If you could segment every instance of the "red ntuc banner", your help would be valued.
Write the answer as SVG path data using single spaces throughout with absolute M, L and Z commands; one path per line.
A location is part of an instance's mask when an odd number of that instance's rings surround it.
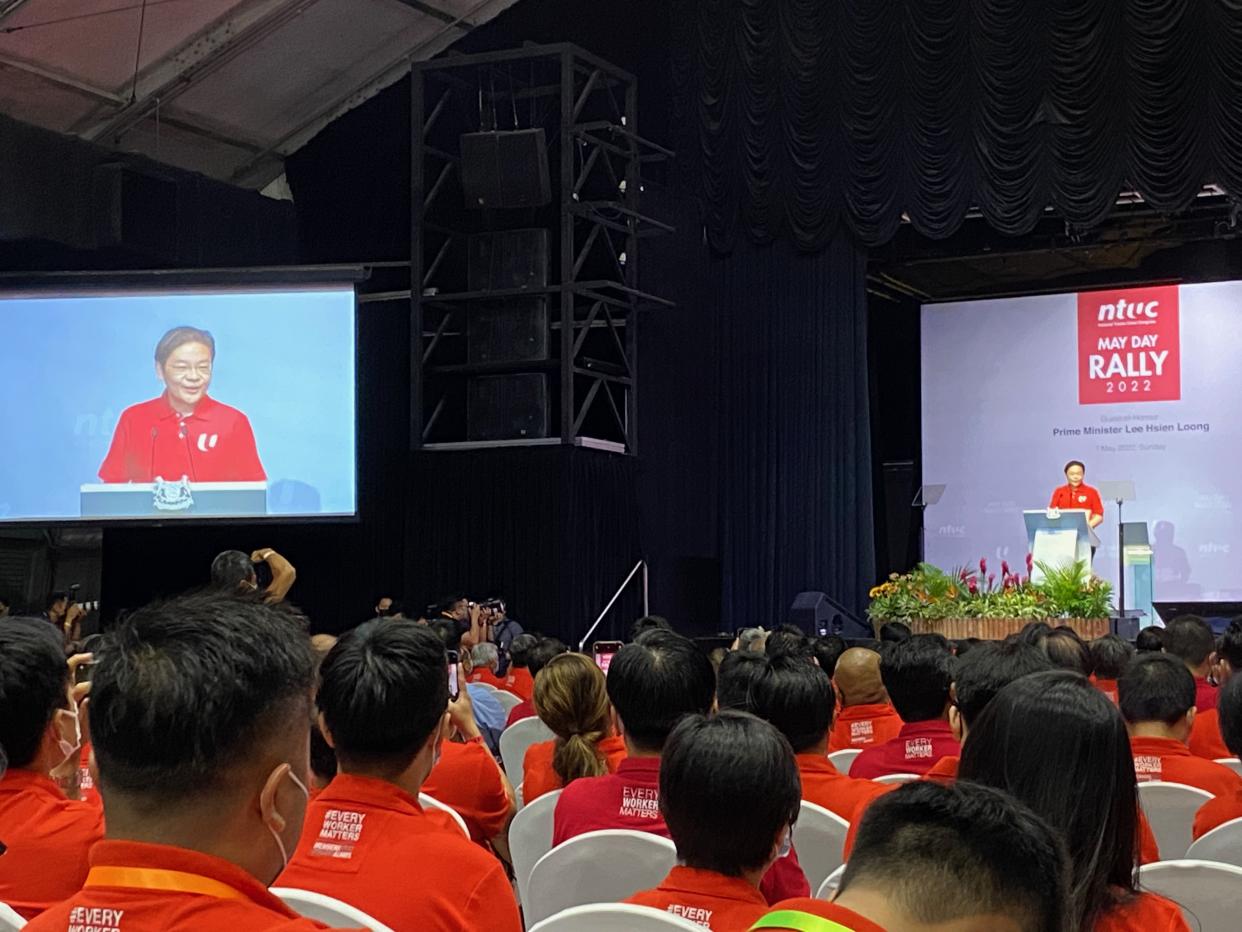
M 1079 404 L 1110 404 L 1180 400 L 1180 350 L 1179 295 L 1177 286 L 1157 286 L 1109 291 L 1078 293 Z

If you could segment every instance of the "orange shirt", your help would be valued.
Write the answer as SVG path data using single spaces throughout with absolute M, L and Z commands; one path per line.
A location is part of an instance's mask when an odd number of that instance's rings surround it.
M 820 806 L 848 821 L 858 806 L 875 798 L 890 789 L 887 785 L 850 777 L 840 773 L 827 757 L 812 753 L 796 754 L 796 763 L 802 780 L 802 799 Z
M 552 767 L 552 760 L 555 748 L 555 740 L 535 743 L 529 747 L 524 758 L 523 771 L 523 796 L 524 804 L 529 805 L 535 798 L 563 787 L 563 783 Z M 623 739 L 618 736 L 611 736 L 601 740 L 597 746 L 604 756 L 608 773 L 615 773 L 618 765 L 627 756 Z
M 464 743 L 442 741 L 440 758 L 422 787 L 423 792 L 457 811 L 465 821 L 473 841 L 484 842 L 502 833 L 512 816 L 512 805 L 506 792 L 501 772 L 495 760 L 478 737 Z
M 726 876 L 713 871 L 676 866 L 656 888 L 638 892 L 623 902 L 659 909 L 717 932 L 744 932 L 770 908 L 758 889 L 742 878 Z
M 289 864 L 274 885 L 319 892 L 351 904 L 398 932 L 457 932 L 464 929 L 485 929 L 491 932 L 519 932 L 522 928 L 514 895 L 500 861 L 426 814 L 413 796 L 388 781 L 341 773 L 308 806 L 302 836 Z
M 1152 893 L 1138 893 L 1124 903 L 1109 910 L 1094 923 L 1093 932 L 1190 932 L 1190 928 L 1183 917 L 1180 908 L 1172 901 Z
M 807 914 L 829 920 L 841 926 L 844 932 L 886 932 L 881 926 L 844 907 L 828 901 L 806 898 L 793 898 L 776 903 L 772 908 L 771 913 L 791 912 Z M 774 929 L 795 929 L 793 925 L 779 925 L 767 927 Z
M 1067 484 L 1055 489 L 1051 498 L 1049 508 L 1066 509 L 1087 509 L 1091 515 L 1103 515 L 1103 506 L 1098 490 L 1085 484 L 1081 484 L 1077 489 Z
M 1227 767 L 1192 755 L 1188 746 L 1174 739 L 1153 737 L 1131 737 L 1131 746 L 1134 757 L 1136 776 L 1139 782 L 1163 781 L 1183 784 L 1201 789 L 1214 795 L 1227 794 L 1242 787 L 1242 777 Z
M 233 863 L 203 853 L 172 846 L 111 840 L 98 843 L 90 853 L 91 873 L 84 887 L 70 898 L 48 909 L 24 928 L 29 932 L 66 932 L 83 928 L 103 932 L 165 932 L 169 930 L 226 930 L 230 932 L 308 932 L 329 927 L 297 915 L 264 887 L 256 878 Z M 124 869 L 130 876 L 121 879 L 106 877 L 107 870 Z M 178 876 L 168 877 L 169 872 L 179 872 Z
M 1220 730 L 1218 712 L 1216 708 L 1197 713 L 1192 726 L 1189 747 L 1192 754 L 1210 760 L 1229 758 L 1234 756 L 1225 745 Z
M 828 753 L 851 748 L 860 748 L 883 743 L 895 737 L 903 724 L 893 707 L 886 703 L 845 706 L 841 709 L 834 724 L 830 735 Z
M 90 848 L 104 835 L 103 815 L 100 809 L 87 803 L 67 799 L 54 782 L 44 774 L 12 768 L 0 780 L 0 840 L 8 849 L 0 858 L 0 900 L 28 919 L 77 892 L 86 880 Z
M 1226 822 L 1242 817 L 1242 785 L 1230 791 L 1217 795 L 1203 804 L 1196 813 L 1193 824 L 1192 837 L 1196 839 Z

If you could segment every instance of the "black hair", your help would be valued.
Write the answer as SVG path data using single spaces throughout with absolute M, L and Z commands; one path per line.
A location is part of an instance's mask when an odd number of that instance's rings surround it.
M 830 677 L 817 665 L 793 655 L 779 655 L 770 658 L 764 668 L 758 671 L 750 686 L 751 712 L 771 723 L 785 736 L 796 753 L 803 753 L 824 740 L 832 726 L 835 698 Z
M 1236 672 L 1242 672 L 1242 617 L 1235 617 L 1230 623 L 1218 640 L 1216 650 L 1219 656 L 1228 662 Z
M 1065 837 L 1071 860 L 1071 912 L 1074 928 L 1091 929 L 1100 915 L 1135 890 L 1134 877 L 1138 859 L 1138 799 L 1133 759 L 1126 728 L 1118 708 L 1085 678 L 1069 671 L 1058 670 L 1022 677 L 1000 691 L 972 727 L 959 764 L 959 778 L 1002 789 L 1028 806 Z
M 400 599 L 389 597 L 383 597 L 390 599 L 390 604 L 388 608 L 379 612 L 377 617 L 393 617 L 399 615 L 404 615 L 406 608 L 405 603 Z
M 879 632 L 879 638 L 881 642 L 887 642 L 898 643 L 909 639 L 912 635 L 911 629 L 905 624 L 901 622 L 888 622 L 881 626 Z
M 881 678 L 892 704 L 903 721 L 908 723 L 940 719 L 949 700 L 949 692 L 953 677 L 955 658 L 936 642 L 919 638 L 912 638 L 905 641 L 887 644 L 882 654 L 880 668 Z
M 1221 735 L 1225 745 L 1234 756 L 1242 758 L 1242 675 L 1235 674 L 1222 687 L 1218 700 L 1218 718 Z
M 155 361 L 162 366 L 173 352 L 181 346 L 192 343 L 199 343 L 205 345 L 209 348 L 213 361 L 216 350 L 215 342 L 211 333 L 205 330 L 188 326 L 178 326 L 167 331 L 157 344 L 154 353 Z
M 91 735 L 105 798 L 110 789 L 163 804 L 226 786 L 239 762 L 255 757 L 274 736 L 288 734 L 291 727 L 302 728 L 309 719 L 313 661 L 304 618 L 290 608 L 208 592 L 152 604 L 133 612 L 104 635 L 91 678 Z
M 680 718 L 689 713 L 705 713 L 711 708 L 715 694 L 716 676 L 709 660 L 691 640 L 670 631 L 652 630 L 642 635 L 638 641 L 624 646 L 612 659 L 607 676 L 607 694 L 624 727 L 626 738 L 637 748 L 644 751 L 659 751 Z
M 48 594 L 44 604 L 44 610 L 50 612 L 57 602 L 69 599 L 69 592 L 62 590 L 57 590 Z
M 1085 465 L 1082 461 L 1076 460 L 1070 460 L 1065 465 L 1062 472 L 1067 474 L 1070 468 L 1077 466 L 1085 472 Z
M 839 897 L 854 887 L 869 887 L 884 894 L 916 923 L 939 924 L 974 916 L 1000 914 L 1016 920 L 1022 932 L 1062 932 L 1067 928 L 1066 911 L 1069 865 L 1065 847 L 1057 833 L 1031 809 L 997 789 L 959 781 L 947 784 L 936 781 L 914 781 L 876 799 L 866 810 L 840 884 Z
M 328 744 L 317 724 L 312 724 L 310 731 L 310 764 L 311 770 L 321 783 L 326 784 L 332 780 L 337 774 L 337 758 L 332 746 Z
M 806 635 L 799 630 L 795 633 L 787 630 L 778 630 L 770 633 L 765 642 L 764 654 L 769 657 L 781 655 L 795 656 L 808 660 L 815 657 L 810 642 Z
M 725 711 L 712 717 L 695 713 L 682 718 L 667 739 L 661 761 L 659 803 L 680 861 L 691 867 L 733 876 L 764 867 L 771 857 L 783 827 L 792 825 L 800 812 L 801 779 L 789 744 L 776 728 L 754 716 L 741 712 Z
M 236 590 L 245 582 L 254 580 L 256 576 L 254 564 L 249 555 L 239 550 L 227 550 L 217 555 L 212 562 L 210 572 L 212 585 L 218 588 L 231 591 Z
M 847 648 L 844 639 L 838 635 L 831 634 L 812 638 L 811 643 L 812 650 L 822 669 L 831 677 L 835 669 L 836 663 Z
M 534 677 L 554 658 L 568 651 L 568 646 L 558 639 L 553 637 L 541 637 L 530 651 L 527 660 L 527 664 L 530 675 Z
M 1135 641 L 1135 647 L 1138 652 L 1159 652 L 1163 650 L 1163 637 L 1161 628 L 1152 625 L 1139 631 Z
M 511 665 L 520 668 L 527 668 L 529 661 L 530 653 L 539 642 L 539 638 L 531 633 L 525 632 L 514 638 L 509 647 L 509 654 Z
M 673 631 L 672 626 L 666 618 L 656 615 L 649 615 L 638 618 L 631 626 L 629 640 L 631 641 L 637 640 L 640 635 L 651 630 L 658 630 Z
M 1041 646 L 1044 641 L 1053 629 L 1047 622 L 1041 621 L 1033 621 L 1026 624 L 1016 636 L 1025 642 Z
M 440 640 L 444 650 L 453 651 L 460 651 L 460 640 L 463 632 L 454 620 L 442 618 L 432 618 L 425 626 Z
M 466 595 L 458 594 L 450 594 L 441 598 L 431 606 L 433 615 L 437 615 L 450 613 L 456 606 L 460 602 L 467 599 Z
M 1166 654 L 1148 654 L 1134 658 L 1118 679 L 1118 705 L 1127 723 L 1156 722 L 1171 726 L 1183 718 L 1196 701 L 1196 688 L 1193 676 L 1183 662 Z
M 24 767 L 31 763 L 38 752 L 42 738 L 57 709 L 68 708 L 69 674 L 60 637 L 55 626 L 40 618 L 12 617 L 0 621 L 0 746 L 6 751 L 9 767 Z
M 1194 615 L 1183 615 L 1174 619 L 1165 627 L 1162 638 L 1164 651 L 1180 659 L 1191 666 L 1197 667 L 1204 663 L 1215 648 L 1215 641 L 1210 627 L 1201 617 Z
M 972 727 L 988 703 L 1008 684 L 1024 676 L 1053 669 L 1053 664 L 1039 648 L 1015 638 L 999 642 L 984 642 L 971 649 L 966 657 L 960 658 L 956 667 L 954 683 L 955 704 L 967 728 Z
M 1135 655 L 1135 648 L 1119 636 L 1109 633 L 1089 642 L 1088 647 L 1092 672 L 1098 678 L 1115 680 L 1121 675 L 1126 666 Z
M 753 682 L 768 669 L 768 657 L 755 651 L 729 651 L 721 662 L 717 672 L 717 687 L 716 700 L 719 708 L 750 712 L 754 712 L 751 690 Z
M 954 654 L 959 660 L 964 657 L 972 650 L 981 644 L 988 643 L 977 637 L 969 637 L 962 639 L 957 639 L 952 642 L 952 646 Z
M 1042 649 L 1055 666 L 1088 677 L 1092 671 L 1089 652 L 1085 643 L 1073 629 L 1068 627 L 1058 627 L 1048 632 L 1047 636 L 1042 639 Z
M 443 642 L 427 627 L 405 619 L 370 621 L 342 635 L 321 665 L 317 702 L 340 761 L 348 767 L 387 766 L 404 770 L 440 724 L 448 702 L 448 676 Z

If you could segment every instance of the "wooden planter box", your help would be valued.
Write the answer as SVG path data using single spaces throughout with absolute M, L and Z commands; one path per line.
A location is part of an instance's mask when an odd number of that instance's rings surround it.
M 1012 618 L 949 618 L 932 621 L 913 619 L 900 619 L 915 633 L 938 633 L 952 640 L 971 638 L 999 640 L 1021 631 L 1032 620 Z M 1047 623 L 1054 627 L 1069 626 L 1085 640 L 1095 639 L 1111 632 L 1109 618 L 1095 619 L 1048 619 Z

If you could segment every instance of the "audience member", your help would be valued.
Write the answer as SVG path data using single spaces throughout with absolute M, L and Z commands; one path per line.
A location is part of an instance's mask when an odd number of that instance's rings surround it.
M 724 711 L 711 718 L 697 714 L 684 717 L 667 739 L 659 772 L 659 808 L 677 849 L 678 864 L 656 888 L 637 893 L 625 902 L 661 909 L 717 932 L 742 932 L 767 911 L 767 901 L 759 889 L 763 876 L 791 845 L 792 826 L 799 814 L 799 777 L 790 745 L 773 726 L 745 713 Z
M 1072 927 L 1067 920 L 1069 868 L 1064 844 L 1055 831 L 1023 804 L 992 788 L 964 783 L 915 782 L 888 793 L 869 808 L 833 902 L 805 899 L 778 902 L 762 927 L 777 930 L 837 929 L 853 932 L 903 932 L 1069 932 Z
M 516 620 L 507 616 L 507 604 L 503 597 L 493 596 L 483 604 L 483 621 L 486 639 L 498 647 L 500 661 L 497 673 L 502 676 L 508 675 L 510 663 L 510 649 L 513 641 L 524 633 L 524 627 Z
M 1091 682 L 1114 703 L 1118 703 L 1117 681 L 1127 665 L 1135 655 L 1135 648 L 1119 636 L 1110 633 L 1097 638 L 1090 642 L 1088 646 L 1092 671 Z
M 1051 625 L 1044 621 L 1038 620 L 1027 623 L 1018 634 L 1018 638 L 1026 642 L 1042 648 L 1043 642 L 1053 629 Z
M 526 804 L 547 793 L 567 786 L 577 779 L 614 773 L 626 754 L 624 740 L 613 734 L 605 676 L 590 658 L 582 654 L 566 653 L 555 657 L 544 667 L 535 683 L 534 704 L 540 718 L 556 736 L 555 740 L 537 743 L 528 747 L 523 764 L 523 797 Z
M 450 716 L 443 641 L 425 627 L 405 620 L 369 622 L 343 635 L 322 664 L 318 694 L 321 727 L 338 754 L 340 773 L 307 809 L 305 833 L 277 884 L 322 893 L 352 904 L 394 930 L 521 930 L 517 907 L 502 865 L 490 855 L 468 842 L 457 830 L 421 807 L 418 797 L 439 753 L 443 729 Z
M 469 693 L 471 709 L 483 741 L 492 753 L 498 752 L 500 735 L 507 726 L 505 709 L 496 697 L 490 694 L 489 690 L 480 684 L 469 682 L 470 666 L 470 650 L 465 648 L 460 627 L 455 621 L 445 618 L 430 620 L 427 626 L 440 640 L 446 650 L 456 652 L 466 676 L 459 681 L 459 691 Z
M 1135 641 L 1136 652 L 1159 652 L 1163 650 L 1163 628 L 1152 625 L 1139 631 Z
M 0 619 L 8 617 L 13 609 L 14 603 L 12 596 L 5 592 L 0 592 Z
M 399 600 L 387 596 L 383 596 L 377 599 L 374 609 L 374 618 L 407 619 L 405 604 Z
M 1242 757 L 1242 676 L 1231 676 L 1222 689 L 1218 702 L 1219 728 L 1228 751 L 1235 757 Z M 1236 786 L 1229 791 L 1217 795 L 1202 806 L 1197 813 L 1193 825 L 1193 835 L 1196 839 L 1226 822 L 1242 817 L 1242 786 Z
M 753 652 L 763 654 L 766 648 L 766 641 L 770 633 L 761 627 L 749 627 L 739 630 L 734 649 L 745 652 Z
M 1139 810 L 1133 762 L 1124 722 L 1118 709 L 1079 674 L 1058 670 L 1024 676 L 1000 690 L 970 729 L 959 769 L 960 778 L 1000 789 L 1027 805 L 1066 839 L 1071 860 L 1070 903 L 1071 928 L 1108 932 L 1149 932 L 1154 929 L 1188 931 L 1177 906 L 1168 900 L 1137 890 L 1134 878 L 1139 859 Z
M 1179 783 L 1202 789 L 1214 795 L 1228 794 L 1242 788 L 1242 777 L 1227 767 L 1192 755 L 1187 745 L 1195 713 L 1195 682 L 1185 665 L 1174 657 L 1164 654 L 1151 654 L 1134 658 L 1118 680 L 1119 706 L 1128 728 L 1136 775 L 1138 782 L 1161 781 Z
M 337 775 L 337 765 L 335 752 L 323 736 L 317 722 L 318 714 L 315 709 L 310 726 L 310 780 L 308 787 L 312 800 Z M 319 669 L 327 655 L 339 639 L 333 635 L 321 633 L 310 638 L 315 682 L 317 682 Z
M 804 633 L 799 630 L 786 630 L 791 627 L 786 625 L 770 633 L 765 642 L 764 649 L 765 656 L 788 655 L 801 657 L 809 660 L 813 658 L 814 654 L 809 640 Z
M 906 641 L 913 635 L 908 625 L 901 622 L 888 622 L 881 626 L 879 633 L 879 638 L 882 644 L 899 643 Z
M 895 737 L 902 727 L 902 721 L 890 702 L 881 677 L 879 652 L 867 648 L 855 647 L 842 652 L 832 676 L 841 707 L 833 728 L 828 747 L 829 752 L 852 748 L 862 748 L 882 744 Z
M 291 611 L 257 601 L 211 593 L 176 599 L 137 610 L 105 634 L 92 675 L 89 708 L 93 743 L 107 820 L 107 839 L 93 846 L 85 886 L 71 898 L 45 911 L 26 927 L 31 932 L 118 926 L 129 932 L 175 929 L 308 930 L 323 926 L 298 916 L 267 890 L 297 842 L 305 811 L 312 660 L 303 620 Z M 63 854 L 52 863 L 66 865 Z
M 1212 760 L 1217 760 L 1233 756 L 1223 741 L 1217 708 L 1198 711 L 1193 722 L 1189 746 L 1194 755 Z M 1216 682 L 1222 687 L 1242 668 L 1242 618 L 1234 618 L 1216 644 L 1215 660 L 1212 667 Z
M 811 639 L 811 646 L 815 657 L 820 666 L 831 678 L 834 674 L 838 660 L 847 648 L 845 640 L 837 635 L 831 634 L 817 637 Z
M 1041 645 L 1043 650 L 1055 667 L 1072 671 L 1086 677 L 1090 675 L 1092 671 L 1089 651 L 1087 645 L 1073 629 L 1065 626 L 1052 629 L 1042 641 Z
M 736 650 L 728 652 L 717 671 L 717 705 L 721 708 L 750 711 L 752 707 L 750 693 L 752 682 L 768 668 L 766 655 Z
M 484 642 L 473 647 L 470 652 L 472 671 L 469 676 L 469 682 L 489 685 L 497 689 L 504 689 L 504 680 L 496 674 L 500 664 L 500 657 L 498 648 L 494 643 Z
M 271 548 L 261 548 L 248 556 L 243 552 L 235 550 L 224 551 L 214 558 L 210 571 L 211 583 L 214 588 L 231 593 L 259 593 L 259 584 L 256 569 L 257 564 L 265 564 L 271 575 L 271 581 L 260 593 L 265 602 L 278 603 L 284 600 L 296 579 L 296 570 L 288 560 Z
M 656 615 L 649 615 L 638 618 L 630 627 L 629 641 L 636 641 L 640 635 L 651 630 L 673 631 L 672 626 L 666 618 Z
M 1165 627 L 1162 639 L 1164 652 L 1181 660 L 1193 675 L 1196 688 L 1196 709 L 1201 712 L 1215 708 L 1218 690 L 1207 678 L 1210 671 L 1215 644 L 1211 628 L 1201 617 L 1191 615 L 1177 617 Z
M 925 774 L 944 756 L 957 756 L 961 749 L 948 723 L 948 714 L 955 659 L 948 650 L 932 640 L 916 636 L 907 640 L 889 644 L 881 656 L 880 671 L 884 687 L 903 724 L 896 736 L 886 742 L 865 748 L 853 762 L 851 776 L 871 779 L 888 774 L 903 773 Z
M 967 655 L 968 652 L 980 644 L 991 643 L 975 637 L 954 640 L 952 646 L 954 655 L 960 659 Z
M 71 679 L 58 632 L 42 618 L 7 617 L 0 626 L 0 746 L 6 753 L 8 768 L 0 778 L 0 840 L 7 848 L 0 857 L 0 900 L 28 919 L 78 891 L 87 877 L 87 856 L 92 845 L 103 837 L 104 826 L 100 809 L 87 803 L 67 799 L 48 774 L 68 761 L 78 761 L 81 738 L 80 716 L 71 696 Z
M 532 696 L 525 699 L 509 711 L 505 728 L 524 718 L 536 717 L 537 713 L 533 701 L 533 685 L 541 670 L 555 657 L 568 652 L 567 646 L 558 639 L 550 637 L 540 637 L 524 656 L 527 671 L 531 679 L 531 688 Z

